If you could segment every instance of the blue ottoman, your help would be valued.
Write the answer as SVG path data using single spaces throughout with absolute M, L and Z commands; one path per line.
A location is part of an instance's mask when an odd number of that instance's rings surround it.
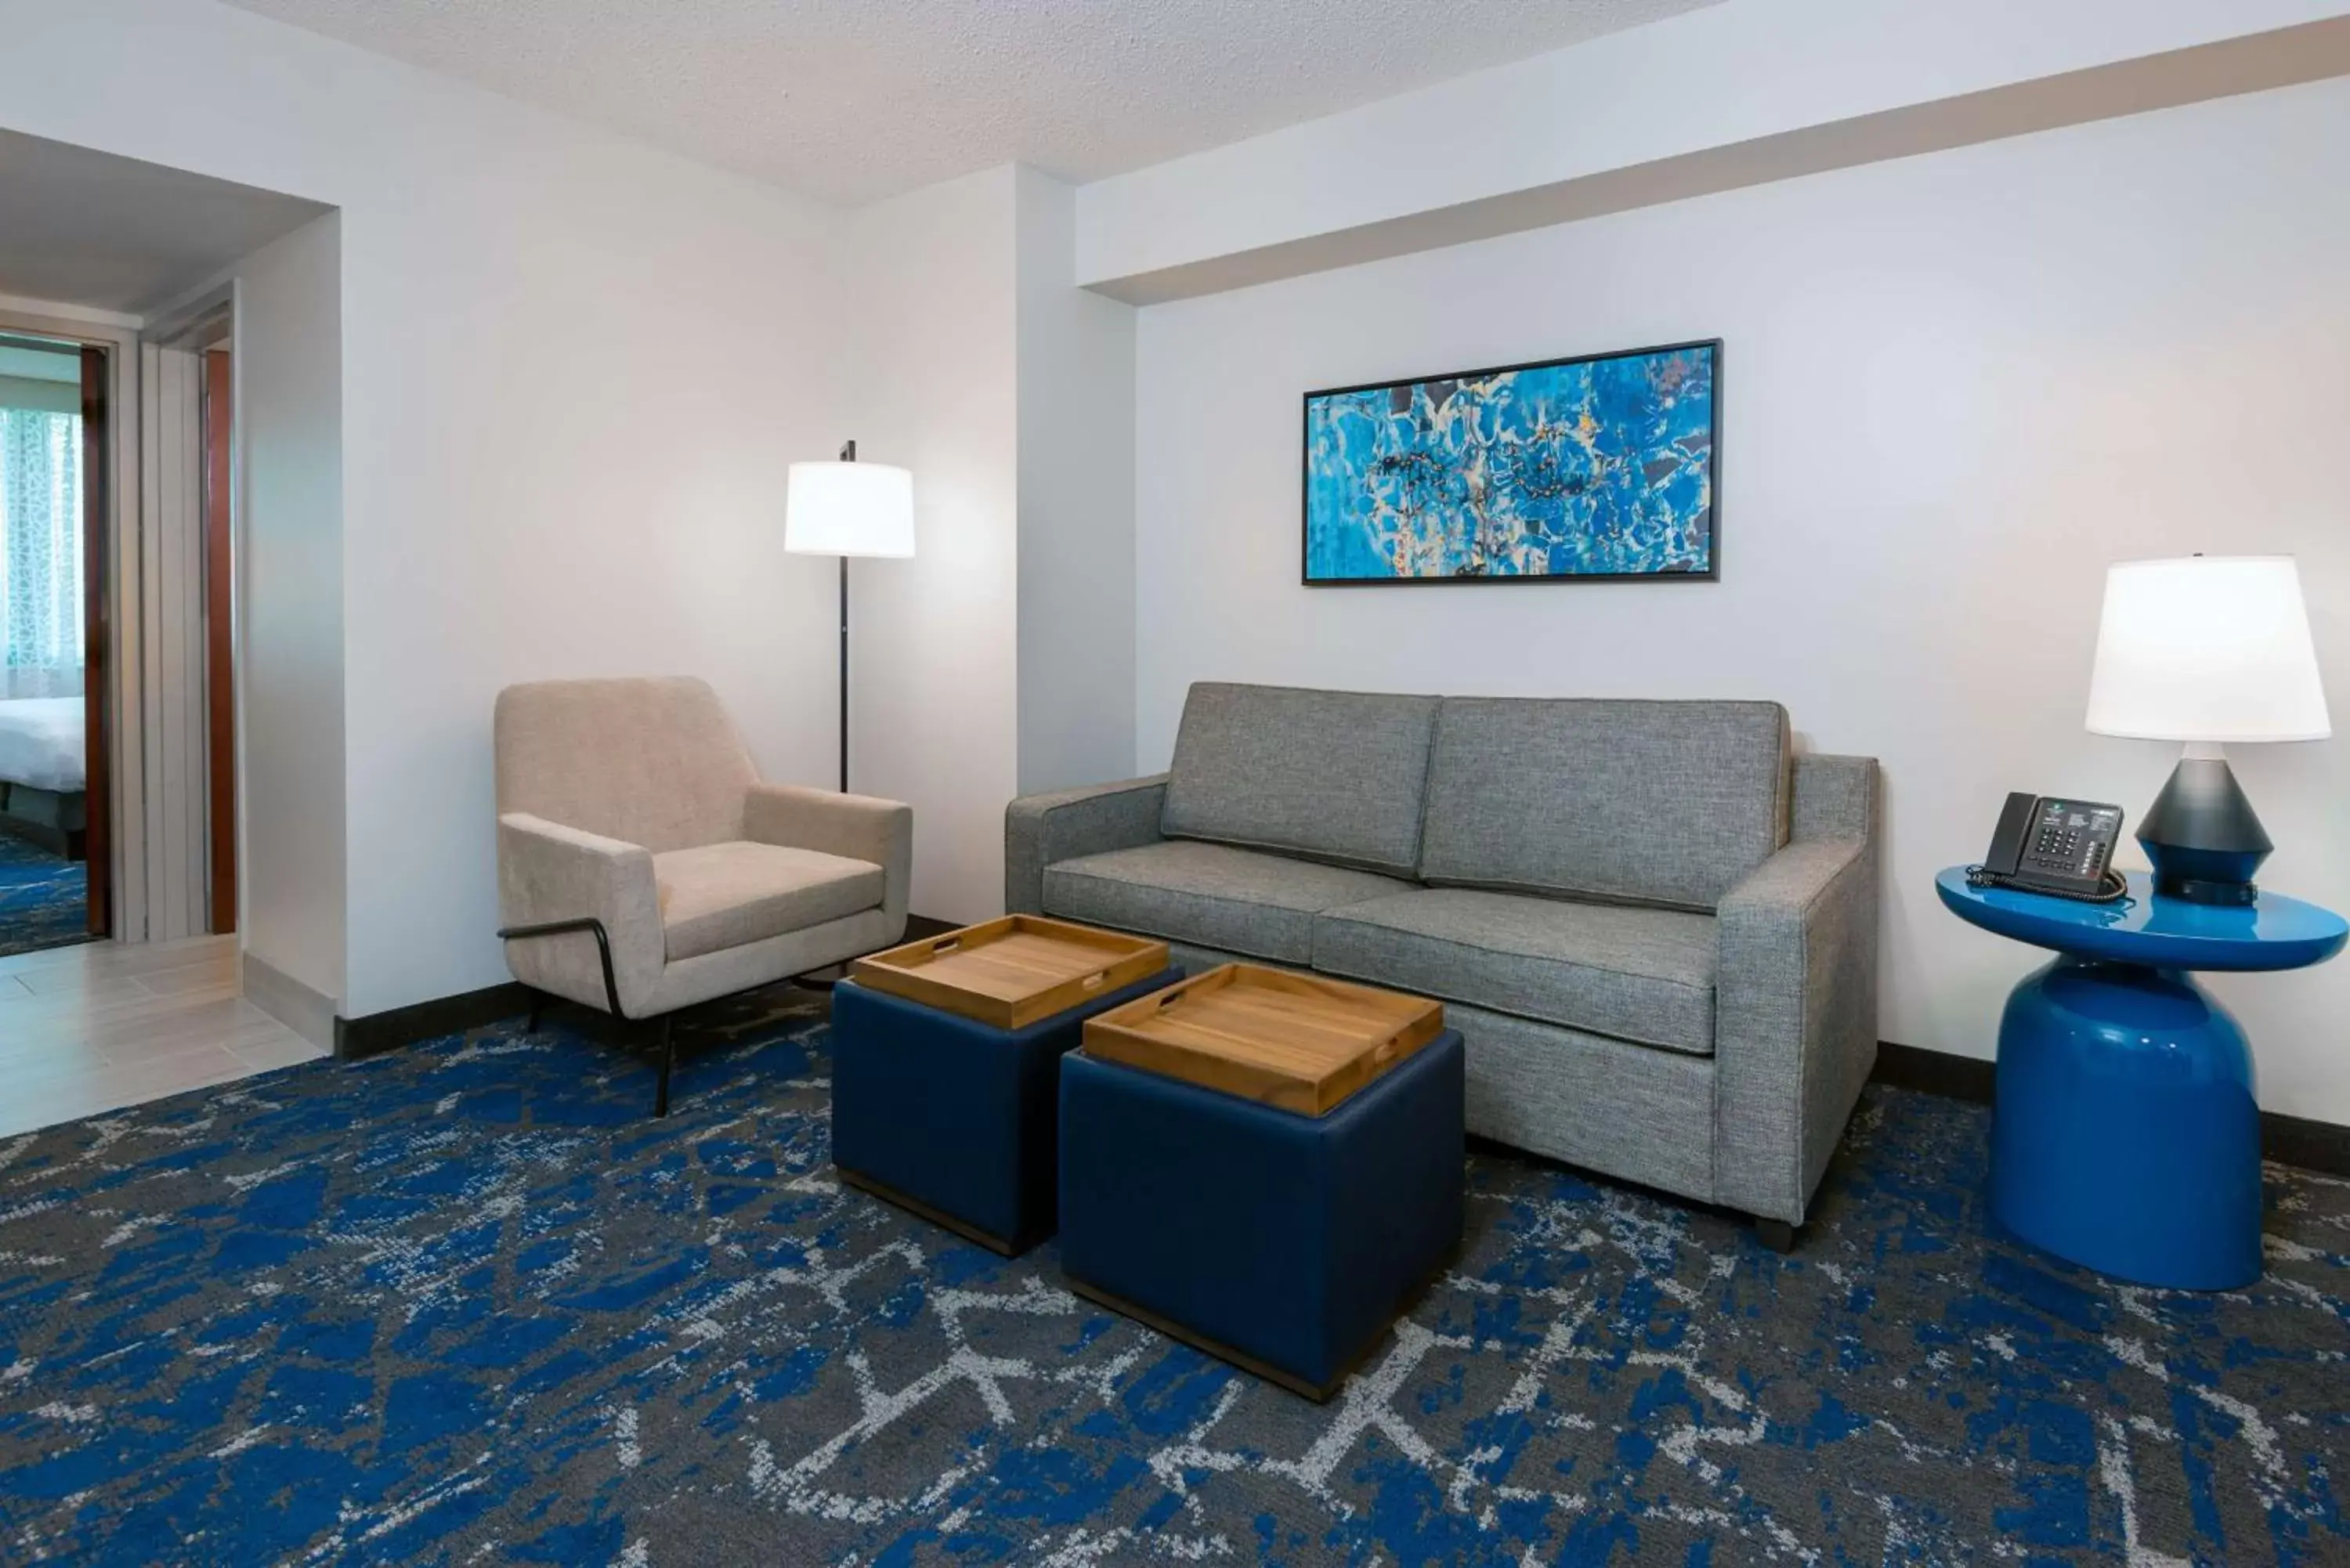
M 1461 1033 L 1448 1029 L 1414 1055 L 1322 1116 L 1305 1116 L 1135 1068 L 1073 1054 L 1061 1063 L 1061 1262 L 1076 1292 L 1311 1399 L 1327 1399 L 1411 1298 L 1455 1253 L 1463 1230 L 1464 1053 Z
M 1057 1078 L 1061 1056 L 1079 1044 L 1086 1018 L 1180 981 L 1181 970 L 1170 969 L 1018 1031 L 1005 1031 L 845 980 L 834 989 L 832 1009 L 834 1160 L 842 1179 L 1005 1255 L 1017 1255 L 1055 1231 Z

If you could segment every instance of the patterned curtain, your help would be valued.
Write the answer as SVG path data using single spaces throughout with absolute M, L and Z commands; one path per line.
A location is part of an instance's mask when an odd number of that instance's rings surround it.
M 0 662 L 10 671 L 78 671 L 83 663 L 81 513 L 81 421 L 79 415 L 0 408 Z

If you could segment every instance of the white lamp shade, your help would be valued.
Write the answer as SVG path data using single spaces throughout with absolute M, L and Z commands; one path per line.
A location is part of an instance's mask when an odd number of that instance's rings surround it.
M 848 461 L 794 462 L 788 472 L 785 546 L 790 552 L 835 556 L 906 557 L 916 553 L 911 475 L 907 469 L 881 463 Z
M 2207 742 L 2304 741 L 2328 737 L 2330 722 L 2295 563 L 2292 557 L 2197 557 L 2119 563 L 2109 567 L 2085 724 L 2094 732 L 2125 737 Z

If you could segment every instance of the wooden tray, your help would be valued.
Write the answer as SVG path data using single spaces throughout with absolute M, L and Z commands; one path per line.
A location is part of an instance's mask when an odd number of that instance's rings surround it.
M 1083 1048 L 1089 1056 L 1163 1074 L 1227 1094 L 1319 1117 L 1428 1044 L 1444 1030 L 1442 1004 L 1372 987 L 1246 964 L 1230 964 L 1087 1020 Z
M 1170 965 L 1169 948 L 1163 941 L 1107 932 L 1039 916 L 1019 913 L 855 960 L 849 974 L 856 982 L 1007 1031 L 1015 1031 L 1161 971 Z

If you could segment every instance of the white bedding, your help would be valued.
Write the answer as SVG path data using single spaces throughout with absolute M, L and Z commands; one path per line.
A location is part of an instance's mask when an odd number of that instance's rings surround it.
M 78 697 L 0 700 L 0 780 L 58 793 L 79 792 L 85 788 L 85 701 Z

